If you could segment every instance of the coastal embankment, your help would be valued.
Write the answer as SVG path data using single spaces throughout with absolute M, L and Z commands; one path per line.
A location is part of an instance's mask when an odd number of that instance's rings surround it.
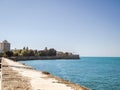
M 48 72 L 44 72 L 38 71 L 29 66 L 14 61 L 6 58 L 2 58 L 2 68 L 1 66 L 2 70 L 2 90 L 90 90 L 88 89 L 87 88 L 76 84 L 62 79 L 53 75 Z
M 18 56 L 10 57 L 10 59 L 19 61 L 20 60 L 49 60 L 62 59 L 80 59 L 79 55 L 71 55 L 67 56 Z

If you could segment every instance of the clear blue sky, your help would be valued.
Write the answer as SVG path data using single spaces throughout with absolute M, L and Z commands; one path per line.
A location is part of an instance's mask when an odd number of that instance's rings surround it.
M 54 48 L 60 51 L 68 51 L 76 53 L 78 53 L 82 56 L 120 56 L 120 0 L 0 0 L 0 41 L 2 41 L 6 39 L 12 44 L 12 48 L 21 48 L 24 46 L 29 46 L 30 48 L 37 49 L 44 49 L 44 47 Z

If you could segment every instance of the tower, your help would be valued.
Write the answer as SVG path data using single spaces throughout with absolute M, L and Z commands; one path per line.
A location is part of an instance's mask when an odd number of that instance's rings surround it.
M 10 43 L 6 40 L 4 40 L 4 41 L 0 43 L 0 50 L 7 52 L 5 51 L 10 51 Z

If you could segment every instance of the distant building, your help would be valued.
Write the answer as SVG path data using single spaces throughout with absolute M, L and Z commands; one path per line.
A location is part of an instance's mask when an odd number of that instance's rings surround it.
M 69 52 L 64 52 L 66 53 L 62 52 L 59 52 L 59 50 L 56 54 L 56 56 L 73 56 L 73 54 Z
M 64 56 L 64 53 L 62 52 L 57 51 L 56 56 Z
M 10 51 L 10 43 L 6 40 L 4 40 L 4 41 L 0 43 L 0 50 L 2 51 L 6 51 L 4 52 L 9 51 Z

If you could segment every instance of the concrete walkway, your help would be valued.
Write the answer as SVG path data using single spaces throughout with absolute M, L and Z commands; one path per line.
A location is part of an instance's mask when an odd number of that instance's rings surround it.
M 2 82 L 1 78 L 2 80 L 1 69 L 1 57 L 0 60 L 0 90 L 1 90 L 1 80 Z
M 52 75 L 47 72 L 41 72 L 33 69 L 32 67 L 24 65 L 18 62 L 15 62 L 11 60 L 4 58 L 3 59 L 3 63 L 2 61 L 3 67 L 2 66 L 3 73 L 2 71 L 3 77 L 1 78 L 5 80 L 2 83 L 2 90 L 88 90 L 88 89 L 82 86 L 80 86 L 76 84 L 70 82 L 57 77 Z M 20 88 L 24 87 L 24 85 L 21 84 L 24 84 L 24 83 L 22 83 L 24 81 L 26 86 L 26 82 L 27 83 L 28 89 L 25 88 L 21 89 Z M 18 81 L 22 81 L 21 83 L 18 83 Z M 5 85 L 6 83 L 10 83 L 9 84 Z M 16 89 L 11 89 L 13 87 Z M 9 74 L 13 74 L 14 75 L 9 75 Z M 19 79 L 17 82 L 16 79 Z M 9 80 L 13 79 L 12 80 L 12 81 Z M 16 83 L 16 84 L 14 83 L 15 81 Z M 17 88 L 16 86 L 17 83 Z M 19 86 L 21 85 L 21 87 Z
M 1 90 L 1 70 L 0 72 L 0 90 Z

